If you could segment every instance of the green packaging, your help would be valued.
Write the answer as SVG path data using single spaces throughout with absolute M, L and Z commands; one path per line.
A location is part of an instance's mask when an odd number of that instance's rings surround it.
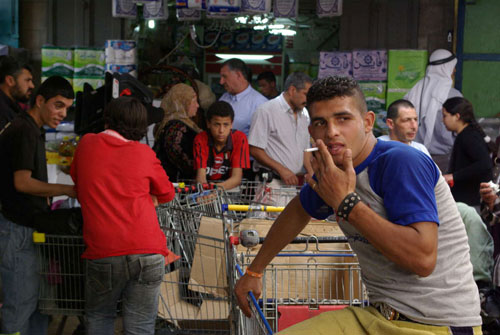
M 402 97 L 421 79 L 425 76 L 426 66 L 427 66 L 428 54 L 427 50 L 388 50 L 388 70 L 387 93 L 386 104 L 388 105 L 394 101 Z
M 44 46 L 41 51 L 42 57 L 42 76 L 47 77 L 55 75 L 59 75 L 65 77 L 72 77 L 74 72 L 74 64 L 73 49 L 69 48 L 54 47 L 48 46 Z
M 364 94 L 368 109 L 373 111 L 376 110 L 385 110 L 386 106 L 386 100 L 387 82 L 359 82 L 359 85 Z
M 97 76 L 104 76 L 105 60 L 105 53 L 103 48 L 86 48 L 78 47 L 74 49 L 74 72 L 75 76 L 88 76 L 92 77 Z
M 83 87 L 85 83 L 88 83 L 94 89 L 96 89 L 104 85 L 105 80 L 103 76 L 99 77 L 97 76 L 91 77 L 93 76 L 77 76 L 73 77 L 73 88 L 75 93 L 81 91 L 83 91 Z

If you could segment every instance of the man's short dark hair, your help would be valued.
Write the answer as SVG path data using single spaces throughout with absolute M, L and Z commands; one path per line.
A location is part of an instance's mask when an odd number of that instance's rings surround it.
M 217 101 L 210 106 L 206 114 L 206 118 L 207 122 L 211 121 L 213 117 L 217 116 L 222 117 L 230 117 L 232 123 L 234 120 L 234 111 L 231 105 L 228 103 L 224 101 Z
M 399 116 L 399 109 L 402 108 L 411 108 L 415 109 L 414 105 L 409 101 L 404 99 L 400 99 L 391 103 L 388 108 L 387 113 L 387 119 L 389 119 L 396 120 Z
M 250 73 L 249 69 L 245 63 L 240 59 L 236 58 L 232 58 L 227 60 L 222 64 L 222 67 L 227 66 L 232 71 L 239 71 L 243 76 L 246 80 L 250 82 L 249 78 L 251 71 Z
M 107 128 L 116 131 L 128 140 L 138 141 L 146 135 L 147 129 L 147 111 L 143 104 L 136 98 L 132 97 L 123 96 L 111 101 L 106 107 L 104 113 L 104 121 Z
M 40 95 L 43 96 L 46 101 L 50 99 L 59 95 L 65 98 L 70 99 L 74 99 L 74 92 L 72 87 L 68 80 L 60 76 L 51 76 L 44 81 L 37 90 L 36 93 L 32 95 L 31 100 L 31 106 L 34 106 L 36 101 L 36 97 Z
M 367 107 L 363 92 L 361 90 L 357 82 L 353 79 L 349 77 L 335 76 L 331 76 L 315 81 L 309 90 L 307 96 L 307 109 L 310 109 L 313 103 L 320 101 L 330 100 L 339 97 L 354 97 L 358 105 L 358 107 L 361 113 L 367 112 Z
M 12 76 L 16 79 L 23 69 L 25 69 L 32 73 L 32 69 L 29 65 L 20 63 L 14 58 L 10 56 L 0 56 L 0 84 L 4 82 L 6 76 Z
M 277 83 L 276 82 L 276 78 L 273 72 L 271 71 L 267 71 L 260 73 L 257 78 L 257 81 L 264 80 L 270 83 L 273 82 Z
M 286 91 L 292 86 L 293 86 L 298 90 L 304 89 L 307 82 L 308 83 L 312 83 L 312 79 L 306 74 L 302 72 L 294 72 L 289 75 L 285 81 L 283 90 Z

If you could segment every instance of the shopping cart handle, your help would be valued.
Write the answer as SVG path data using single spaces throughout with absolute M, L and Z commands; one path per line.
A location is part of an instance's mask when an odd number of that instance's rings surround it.
M 259 315 L 269 335 L 270 335 L 274 334 L 262 311 L 259 306 L 257 301 L 253 293 L 254 292 L 248 291 L 248 295 L 252 303 Z M 238 263 L 237 265 L 236 263 L 236 269 L 240 277 L 244 275 L 242 270 Z
M 40 233 L 36 231 L 34 231 L 33 234 L 33 242 L 36 243 L 45 243 L 46 241 L 45 237 L 45 233 Z

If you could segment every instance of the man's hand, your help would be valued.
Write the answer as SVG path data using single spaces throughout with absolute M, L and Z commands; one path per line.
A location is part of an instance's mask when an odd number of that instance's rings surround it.
M 480 186 L 480 190 L 481 200 L 487 205 L 491 212 L 492 211 L 496 200 L 498 197 L 490 186 L 489 183 L 481 183 Z
M 306 181 L 321 198 L 336 211 L 340 203 L 348 193 L 354 192 L 356 184 L 356 175 L 352 161 L 352 152 L 349 148 L 345 150 L 342 165 L 342 169 L 336 166 L 331 155 L 322 140 L 317 140 L 317 146 L 319 151 L 315 153 L 312 162 L 312 167 L 317 180 L 312 179 L 312 176 L 306 175 Z
M 247 317 L 251 317 L 251 311 L 249 303 L 247 298 L 248 292 L 252 291 L 256 299 L 260 297 L 262 289 L 262 282 L 260 278 L 257 278 L 245 275 L 239 279 L 235 286 L 234 290 L 239 306 L 242 311 Z
M 447 184 L 451 187 L 453 187 L 454 182 L 453 175 L 454 174 L 447 174 L 443 175 L 443 176 Z
M 76 198 L 77 196 L 77 194 L 74 186 L 72 185 L 62 185 L 64 194 L 72 198 Z
M 285 167 L 284 167 L 278 171 L 281 179 L 286 185 L 298 185 L 298 179 L 296 175 L 289 169 Z

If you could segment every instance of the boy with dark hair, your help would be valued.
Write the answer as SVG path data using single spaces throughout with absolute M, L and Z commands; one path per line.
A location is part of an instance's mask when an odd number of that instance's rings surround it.
M 257 78 L 258 86 L 259 86 L 259 90 L 263 95 L 269 99 L 272 99 L 276 97 L 280 94 L 277 89 L 276 84 L 276 78 L 273 72 L 269 71 L 265 71 L 265 72 L 260 73 Z
M 47 334 L 48 318 L 37 311 L 39 279 L 38 266 L 32 236 L 35 224 L 35 217 L 49 212 L 49 197 L 61 195 L 76 197 L 73 185 L 53 184 L 48 183 L 45 149 L 45 132 L 43 125 L 54 129 L 66 116 L 67 110 L 73 103 L 74 94 L 70 83 L 62 77 L 55 76 L 47 79 L 39 88 L 33 99 L 34 102 L 27 113 L 21 112 L 4 128 L 0 131 L 0 156 L 2 160 L 0 167 L 0 246 L 0 273 L 2 277 L 4 296 L 2 311 L 2 333 Z
M 22 65 L 12 57 L 8 56 L 2 56 L 0 59 L 0 130 L 18 114 L 21 112 L 21 108 L 18 103 L 20 102 L 27 103 L 34 88 L 32 73 L 32 69 L 27 65 Z
M 168 263 L 173 259 L 173 255 L 167 248 L 165 236 L 159 226 L 154 204 L 171 201 L 175 195 L 173 187 L 155 153 L 148 145 L 137 142 L 146 134 L 147 120 L 146 108 L 134 97 L 119 97 L 109 103 L 104 112 L 106 130 L 97 134 L 86 134 L 81 140 L 76 150 L 71 169 L 71 173 L 81 205 L 84 220 L 83 233 L 86 249 L 81 257 L 86 259 L 87 273 L 85 291 L 85 310 L 88 334 L 113 334 L 118 300 L 122 298 L 122 307 L 124 330 L 127 334 L 154 334 L 155 319 L 157 314 L 161 282 L 163 277 L 166 257 Z
M 232 129 L 234 117 L 234 112 L 230 104 L 221 100 L 211 105 L 207 112 L 206 118 L 208 130 L 200 133 L 196 136 L 194 143 L 194 166 L 197 171 L 196 181 L 200 183 L 217 182 L 217 186 L 222 187 L 227 190 L 240 186 L 243 173 L 243 169 L 250 168 L 249 149 L 248 142 L 244 133 L 240 131 Z

